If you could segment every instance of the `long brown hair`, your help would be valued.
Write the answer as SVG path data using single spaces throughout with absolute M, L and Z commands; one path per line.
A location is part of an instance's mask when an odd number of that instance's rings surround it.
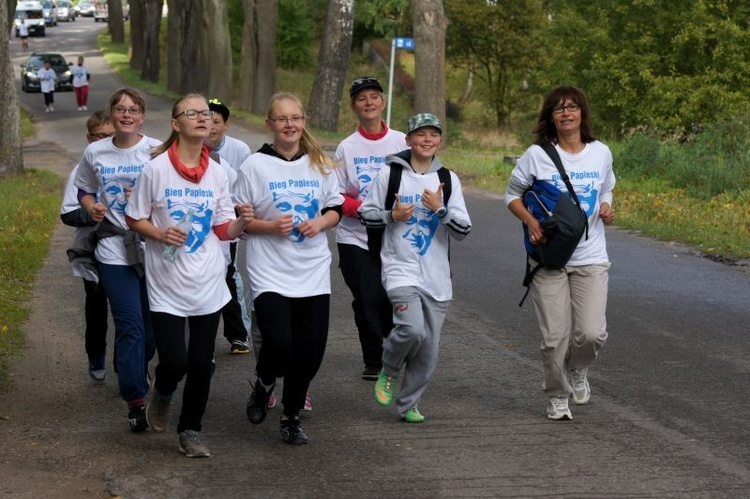
M 172 130 L 167 140 L 158 146 L 154 147 L 151 151 L 151 157 L 152 159 L 168 150 L 171 146 L 179 137 L 179 133 L 173 129 Z M 196 93 L 189 93 L 180 97 L 174 104 L 171 111 L 172 120 L 175 120 L 179 112 L 180 105 L 185 101 L 192 98 L 203 99 L 208 107 L 207 99 L 203 95 Z
M 558 86 L 551 91 L 546 97 L 544 101 L 536 124 L 533 130 L 535 139 L 534 143 L 540 145 L 545 142 L 556 143 L 558 139 L 557 132 L 552 116 L 555 107 L 562 104 L 566 101 L 570 101 L 578 105 L 581 110 L 581 125 L 580 129 L 581 139 L 583 143 L 590 143 L 597 139 L 594 135 L 591 122 L 591 108 L 586 94 L 581 90 L 573 86 Z
M 310 164 L 323 175 L 326 176 L 331 173 L 331 169 L 335 167 L 336 163 L 330 156 L 325 153 L 320 145 L 314 137 L 307 131 L 306 125 L 300 139 L 300 147 L 301 151 L 309 156 Z M 283 100 L 289 100 L 296 104 L 301 110 L 303 115 L 307 118 L 307 114 L 303 105 L 299 97 L 294 94 L 285 92 L 281 92 L 273 95 L 270 100 L 267 110 L 267 118 L 271 120 L 273 111 L 277 103 Z

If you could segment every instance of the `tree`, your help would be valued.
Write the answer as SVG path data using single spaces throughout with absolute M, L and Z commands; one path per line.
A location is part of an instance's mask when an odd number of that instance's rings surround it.
M 309 107 L 310 119 L 310 124 L 316 127 L 332 131 L 337 131 L 342 92 L 345 84 L 352 39 L 354 11 L 354 0 L 330 0 L 328 6 L 325 30 L 319 53 L 318 65 L 311 95 L 311 99 Z
M 122 0 L 107 0 L 108 8 L 108 23 L 111 39 L 113 43 L 124 43 L 124 25 Z
M 172 92 L 176 93 L 180 93 L 180 84 L 182 62 L 181 53 L 181 48 L 183 43 L 182 36 L 184 29 L 184 22 L 185 0 L 168 0 L 167 7 L 168 5 L 167 37 L 170 42 L 167 46 L 167 89 Z
M 415 91 L 414 112 L 430 112 L 436 114 L 445 125 L 446 110 L 445 101 L 445 55 L 447 20 L 443 8 L 442 0 L 412 0 L 413 26 L 415 46 Z
M 276 51 L 275 47 L 278 17 L 278 0 L 243 0 L 245 15 L 245 22 L 243 28 L 241 55 L 243 63 L 241 67 L 240 78 L 241 83 L 238 102 L 241 107 L 259 115 L 264 115 L 269 101 L 275 90 Z
M 525 98 L 530 93 L 524 90 L 530 74 L 540 66 L 542 47 L 538 42 L 541 33 L 546 25 L 541 0 L 528 0 L 512 2 L 500 2 L 484 0 L 446 0 L 446 11 L 451 22 L 448 31 L 448 53 L 455 64 L 466 68 L 470 75 L 474 75 L 485 84 L 486 94 L 481 96 L 493 107 L 497 129 L 504 129 L 509 123 L 511 113 L 518 108 L 526 108 L 533 104 Z
M 129 0 L 130 12 L 130 36 L 131 40 L 130 59 L 130 68 L 136 71 L 141 71 L 145 60 L 144 45 L 144 20 L 145 16 L 144 5 L 144 0 Z
M 0 119 L 3 124 L 4 131 L 0 136 L 0 155 L 3 159 L 0 163 L 0 174 L 6 174 L 18 172 L 23 169 L 22 144 L 20 125 L 20 105 L 16 90 L 10 46 L 10 38 L 6 36 L 0 36 L 0 90 L 4 97 L 0 103 Z M 8 34 L 11 30 L 9 10 L 7 2 L 0 2 L 0 32 Z
M 160 62 L 160 54 L 159 35 L 161 24 L 162 10 L 163 0 L 144 0 L 143 7 L 143 53 L 144 57 L 141 72 L 142 81 L 159 82 Z

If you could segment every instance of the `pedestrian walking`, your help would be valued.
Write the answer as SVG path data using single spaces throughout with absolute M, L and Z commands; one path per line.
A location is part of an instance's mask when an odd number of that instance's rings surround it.
M 401 419 L 409 423 L 420 423 L 426 420 L 417 407 L 437 365 L 441 330 L 452 296 L 451 272 L 449 258 L 449 238 L 463 240 L 471 230 L 471 221 L 466 208 L 459 178 L 455 173 L 444 168 L 436 155 L 442 143 L 442 125 L 436 115 L 421 112 L 408 120 L 407 145 L 411 148 L 386 158 L 386 165 L 375 179 L 359 211 L 360 220 L 370 229 L 384 228 L 380 255 L 382 262 L 382 281 L 393 307 L 393 329 L 383 343 L 382 369 L 375 385 L 375 398 L 380 405 L 389 405 L 393 400 L 396 386 L 403 370 L 403 379 L 394 404 Z M 401 178 L 393 192 L 389 192 L 393 175 Z M 389 198 L 393 200 L 392 210 L 385 204 Z
M 382 86 L 377 79 L 365 76 L 354 80 L 350 87 L 350 106 L 358 121 L 358 128 L 338 145 L 335 156 L 342 164 L 335 170 L 339 184 L 339 189 L 344 198 L 343 217 L 336 229 L 336 239 L 339 256 L 339 265 L 345 282 L 353 294 L 352 306 L 362 352 L 364 367 L 362 378 L 366 380 L 377 380 L 382 367 L 382 342 L 392 328 L 392 308 L 382 284 L 380 258 L 368 251 L 367 233 L 357 216 L 357 210 L 369 193 L 373 180 L 385 164 L 385 157 L 407 149 L 405 134 L 388 128 L 382 117 L 386 104 Z
M 88 373 L 93 382 L 104 383 L 108 379 L 105 365 L 108 327 L 108 304 L 104 287 L 100 282 L 95 260 L 92 254 L 88 254 L 87 263 L 73 261 L 73 275 L 82 278 L 85 292 L 84 310 L 85 322 L 85 349 L 88 359 Z M 90 236 L 96 224 L 78 202 L 78 190 L 73 183 L 79 168 L 78 163 L 73 169 L 67 181 L 60 213 L 61 219 L 66 225 L 76 227 L 74 247 L 84 243 Z M 114 128 L 106 111 L 100 110 L 91 114 L 86 123 L 87 137 L 88 144 L 114 136 Z
M 76 64 L 72 65 L 71 69 L 72 75 L 72 83 L 76 98 L 78 109 L 79 111 L 83 111 L 87 110 L 89 84 L 90 78 L 90 74 L 89 69 L 84 65 L 84 56 L 79 56 Z
M 248 225 L 246 266 L 262 343 L 256 368 L 257 376 L 246 409 L 247 418 L 254 424 L 262 423 L 267 414 L 269 398 L 279 377 L 284 377 L 280 434 L 286 443 L 298 445 L 308 443 L 308 437 L 300 426 L 299 413 L 305 403 L 306 393 L 322 362 L 328 335 L 331 290 L 330 277 L 331 254 L 324 231 L 334 227 L 340 221 L 343 198 L 339 193 L 336 177 L 332 171 L 334 164 L 306 129 L 306 114 L 299 98 L 293 94 L 279 93 L 270 98 L 265 125 L 273 135 L 273 143 L 265 145 L 242 164 L 234 191 L 235 201 L 253 204 L 256 218 Z
M 95 250 L 100 279 L 106 291 L 115 325 L 116 368 L 120 393 L 128 406 L 128 419 L 132 432 L 141 432 L 148 428 L 145 409 L 145 399 L 148 388 L 148 364 L 155 352 L 152 324 L 147 294 L 140 235 L 129 230 L 125 217 L 125 212 L 131 192 L 144 167 L 150 159 L 151 150 L 162 142 L 144 135 L 140 132 L 146 113 L 146 102 L 136 90 L 122 87 L 111 95 L 108 107 L 115 133 L 113 137 L 92 143 L 84 151 L 74 183 L 79 190 L 78 196 L 81 204 L 95 222 L 99 222 L 97 233 L 99 240 Z
M 531 244 L 544 244 L 550 234 L 545 234 L 539 222 L 525 207 L 521 198 L 534 182 L 545 182 L 555 185 L 565 195 L 569 195 L 554 162 L 541 146 L 548 144 L 554 145 L 588 218 L 588 233 L 580 241 L 568 262 L 562 269 L 540 268 L 528 286 L 542 335 L 541 352 L 544 375 L 543 389 L 548 398 L 547 417 L 554 420 L 573 419 L 568 402 L 571 395 L 575 405 L 589 403 L 591 391 L 587 375 L 589 366 L 593 363 L 608 337 L 606 318 L 609 260 L 606 245 L 604 225 L 614 221 L 612 203 L 615 178 L 612 168 L 612 154 L 608 147 L 596 139 L 593 133 L 590 104 L 584 92 L 573 86 L 561 86 L 552 90 L 545 98 L 534 129 L 535 141 L 519 159 L 511 174 L 505 198 L 508 209 L 527 226 Z
M 55 83 L 57 79 L 56 72 L 52 68 L 49 60 L 45 60 L 43 63 L 43 68 L 37 71 L 37 76 L 40 82 L 40 89 L 44 98 L 45 108 L 45 112 L 54 112 L 54 97 Z
M 126 209 L 129 226 L 146 238 L 145 263 L 149 299 L 159 360 L 155 370 L 155 380 L 147 410 L 148 423 L 152 430 L 160 432 L 166 428 L 173 395 L 179 382 L 185 377 L 181 411 L 177 428 L 180 451 L 188 457 L 207 457 L 211 454 L 201 439 L 202 421 L 209 395 L 214 365 L 214 346 L 222 308 L 231 298 L 225 282 L 226 267 L 220 242 L 237 238 L 252 217 L 252 206 L 246 204 L 238 206 L 238 219 L 231 198 L 229 179 L 223 167 L 209 157 L 209 149 L 204 142 L 210 132 L 213 113 L 204 97 L 197 94 L 187 94 L 176 101 L 172 109 L 171 134 L 166 142 L 153 150 L 151 160 L 141 174 Z M 164 250 L 171 246 L 177 248 L 174 262 L 163 258 Z M 183 231 L 178 223 L 187 213 L 194 213 Z M 187 324 L 189 330 L 187 344 L 185 330 Z
M 29 29 L 25 22 L 25 19 L 21 19 L 21 21 L 18 27 L 18 34 L 21 40 L 23 50 L 26 51 L 28 50 L 28 45 Z

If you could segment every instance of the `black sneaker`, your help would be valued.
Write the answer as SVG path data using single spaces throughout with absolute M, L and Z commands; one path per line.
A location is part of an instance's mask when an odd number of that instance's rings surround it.
M 268 404 L 270 393 L 264 389 L 259 380 L 257 380 L 251 393 L 246 406 L 246 414 L 249 421 L 254 424 L 259 424 L 263 422 L 266 416 L 268 409 Z
M 144 406 L 133 408 L 129 410 L 128 416 L 130 427 L 132 432 L 136 433 L 145 431 L 149 427 L 146 416 L 146 411 Z
M 300 420 L 298 416 L 293 416 L 288 419 L 282 419 L 281 422 L 280 434 L 285 443 L 292 445 L 303 445 L 308 443 L 309 438 L 301 428 Z
M 362 373 L 362 379 L 370 381 L 377 381 L 381 370 L 381 368 L 375 367 L 366 367 Z
M 238 340 L 233 340 L 230 345 L 230 350 L 228 351 L 232 354 L 248 354 L 252 352 L 252 351 L 249 345 L 246 341 Z

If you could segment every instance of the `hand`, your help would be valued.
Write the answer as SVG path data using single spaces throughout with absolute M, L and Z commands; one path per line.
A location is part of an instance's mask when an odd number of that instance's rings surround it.
M 187 240 L 187 234 L 180 229 L 176 225 L 171 227 L 167 228 L 164 232 L 163 242 L 168 245 L 180 247 L 184 245 Z
M 432 191 L 428 189 L 425 189 L 422 196 L 422 199 L 424 206 L 434 213 L 444 206 L 443 199 L 443 188 L 444 184 L 441 183 L 436 191 Z
M 527 224 L 530 242 L 534 245 L 547 243 L 547 241 L 540 224 L 538 220 L 532 216 L 528 221 Z
M 97 202 L 92 205 L 90 210 L 88 212 L 90 217 L 93 221 L 98 223 L 102 221 L 107 210 L 105 205 L 101 202 Z
M 605 202 L 600 205 L 599 211 L 599 215 L 605 225 L 609 225 L 613 223 L 614 219 L 614 211 L 611 207 L 610 204 Z
M 293 215 L 283 215 L 277 219 L 273 223 L 273 231 L 279 235 L 286 237 L 290 235 L 293 228 Z
M 414 211 L 414 204 L 402 203 L 400 202 L 398 192 L 395 195 L 395 202 L 393 207 L 391 211 L 391 216 L 394 221 L 399 222 L 403 222 L 407 221 L 412 218 Z
M 251 203 L 243 203 L 235 206 L 235 211 L 243 229 L 248 224 L 254 220 L 254 209 Z
M 324 231 L 326 223 L 321 217 L 315 217 L 315 218 L 306 220 L 298 225 L 297 228 L 305 237 L 309 238 L 313 237 L 319 233 Z

